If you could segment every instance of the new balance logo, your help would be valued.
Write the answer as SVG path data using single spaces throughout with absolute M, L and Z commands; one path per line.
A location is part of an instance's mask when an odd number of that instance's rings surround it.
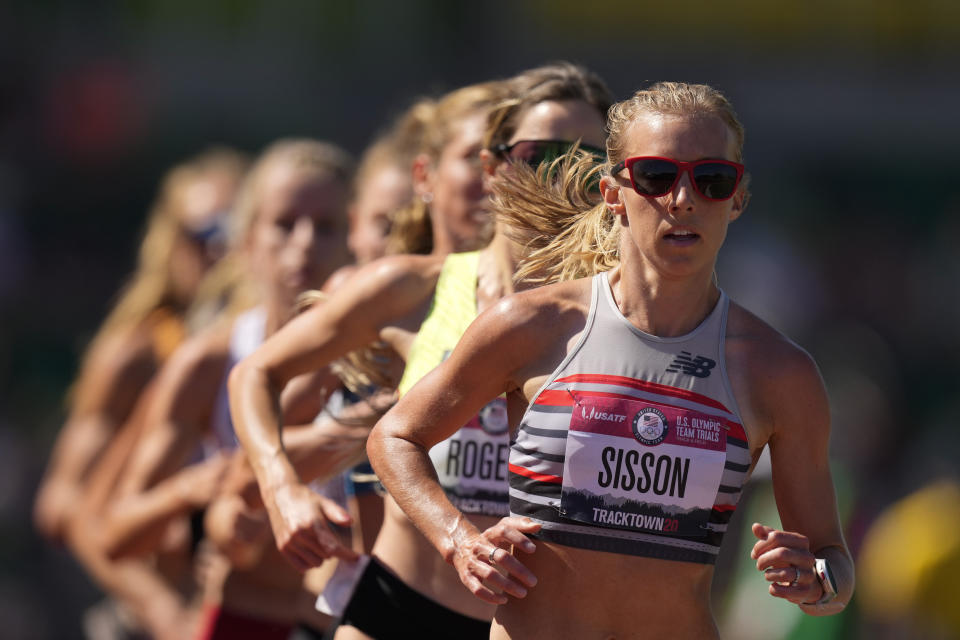
M 716 365 L 716 361 L 699 355 L 694 357 L 690 352 L 682 351 L 669 366 L 666 370 L 668 372 L 681 372 L 685 374 L 700 378 L 705 378 L 709 376 L 712 370 Z

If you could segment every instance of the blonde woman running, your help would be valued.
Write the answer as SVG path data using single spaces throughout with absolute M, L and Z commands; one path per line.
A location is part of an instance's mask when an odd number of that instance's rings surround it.
M 137 268 L 86 352 L 80 372 L 69 394 L 70 414 L 57 440 L 35 504 L 34 518 L 38 531 L 50 540 L 67 545 L 93 579 L 111 596 L 86 612 L 84 624 L 117 633 L 135 633 L 144 628 L 160 638 L 177 635 L 184 590 L 180 582 L 189 579 L 189 569 L 178 560 L 187 555 L 186 538 L 169 545 L 161 566 L 146 560 L 111 561 L 89 535 L 92 512 L 99 512 L 138 434 L 139 423 L 135 407 L 149 392 L 151 379 L 185 337 L 184 317 L 202 278 L 223 252 L 223 229 L 248 161 L 242 154 L 226 148 L 214 148 L 174 167 L 164 177 L 139 249 Z
M 189 479 L 197 465 L 183 470 L 184 465 L 195 459 L 201 446 L 216 460 L 218 451 L 236 446 L 227 408 L 225 380 L 231 366 L 288 320 L 298 293 L 321 284 L 346 261 L 347 205 L 350 199 L 353 161 L 345 152 L 330 144 L 309 140 L 283 140 L 269 147 L 258 160 L 243 185 L 233 217 L 230 252 L 208 278 L 202 295 L 228 303 L 222 318 L 187 341 L 161 370 L 145 413 L 144 428 L 103 519 L 101 539 L 112 555 L 130 557 L 154 551 L 174 518 L 206 506 L 211 494 L 198 495 Z M 302 589 L 302 576 L 266 556 L 244 570 L 235 570 L 223 557 L 208 558 L 203 598 L 205 608 L 200 637 L 229 637 L 237 627 L 269 637 L 284 637 L 299 619 L 315 617 L 321 628 L 326 621 L 313 611 L 310 595 Z M 284 405 L 291 424 L 309 423 L 323 406 L 322 379 L 304 386 Z
M 576 165 L 542 198 L 522 178 L 503 186 L 504 207 L 535 232 L 562 218 L 577 222 L 568 231 L 540 240 L 531 270 L 550 279 L 571 279 L 508 298 L 477 318 L 448 360 L 421 381 L 378 423 L 367 444 L 371 461 L 392 496 L 481 602 L 497 605 L 491 638 L 719 637 L 708 603 L 714 561 L 743 484 L 765 445 L 770 447 L 777 503 L 784 529 L 755 523 L 753 556 L 770 584 L 770 595 L 791 601 L 813 616 L 838 612 L 850 601 L 854 568 L 842 536 L 828 462 L 829 408 L 820 375 L 808 354 L 727 297 L 717 285 L 713 268 L 729 224 L 743 213 L 748 197 L 741 161 L 743 130 L 726 98 L 708 86 L 663 83 L 637 93 L 610 110 L 607 144 L 610 171 L 599 183 L 604 202 L 590 209 L 571 184 L 589 185 L 592 175 Z M 509 463 L 511 516 L 488 528 L 478 527 L 450 502 L 435 476 L 428 452 L 497 394 L 507 394 L 513 436 Z

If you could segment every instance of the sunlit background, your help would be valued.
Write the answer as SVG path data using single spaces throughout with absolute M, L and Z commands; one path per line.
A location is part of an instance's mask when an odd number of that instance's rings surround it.
M 457 2 L 450 0 L 268 2 L 264 0 L 64 1 L 0 3 L 0 532 L 0 636 L 14 638 L 80 638 L 79 618 L 98 593 L 64 551 L 45 546 L 29 529 L 31 501 L 51 444 L 64 418 L 63 398 L 84 347 L 133 264 L 138 234 L 164 169 L 216 142 L 255 152 L 279 136 L 305 135 L 333 141 L 358 154 L 381 126 L 414 98 L 564 58 L 597 70 L 620 100 L 650 80 L 709 82 L 729 95 L 747 128 L 746 158 L 754 194 L 746 214 L 732 226 L 717 274 L 730 294 L 810 351 L 821 366 L 834 408 L 833 465 L 848 542 L 857 558 L 868 541 L 857 595 L 847 613 L 830 619 L 803 618 L 795 606 L 772 600 L 748 558 L 749 540 L 730 539 L 717 573 L 715 612 L 726 638 L 948 638 L 960 633 L 960 608 L 946 596 L 960 584 L 960 251 L 960 3 L 933 0 L 827 1 L 714 0 L 671 3 L 563 0 Z M 738 517 L 775 521 L 768 473 L 760 467 Z

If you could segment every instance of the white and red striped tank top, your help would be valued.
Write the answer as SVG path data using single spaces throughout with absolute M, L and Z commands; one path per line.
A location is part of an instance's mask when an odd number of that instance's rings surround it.
M 729 298 L 722 292 L 715 309 L 695 330 L 681 337 L 662 338 L 639 331 L 621 314 L 612 295 L 606 272 L 593 277 L 591 306 L 585 329 L 576 345 L 536 395 L 524 415 L 511 448 L 509 466 L 511 515 L 526 516 L 542 524 L 538 538 L 574 547 L 672 560 L 713 564 L 751 466 L 749 447 L 723 362 Z

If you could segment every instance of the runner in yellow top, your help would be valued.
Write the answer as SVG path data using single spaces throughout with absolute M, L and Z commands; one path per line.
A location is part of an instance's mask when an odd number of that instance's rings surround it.
M 509 503 L 507 479 L 507 465 L 509 453 L 508 425 L 505 398 L 501 396 L 491 401 L 457 432 L 430 450 L 430 456 L 448 498 L 465 513 L 495 516 L 507 516 Z M 411 347 L 403 377 L 398 388 L 401 396 L 426 374 L 446 359 L 466 329 L 477 316 L 477 283 L 479 252 L 449 255 L 443 265 L 430 311 Z

